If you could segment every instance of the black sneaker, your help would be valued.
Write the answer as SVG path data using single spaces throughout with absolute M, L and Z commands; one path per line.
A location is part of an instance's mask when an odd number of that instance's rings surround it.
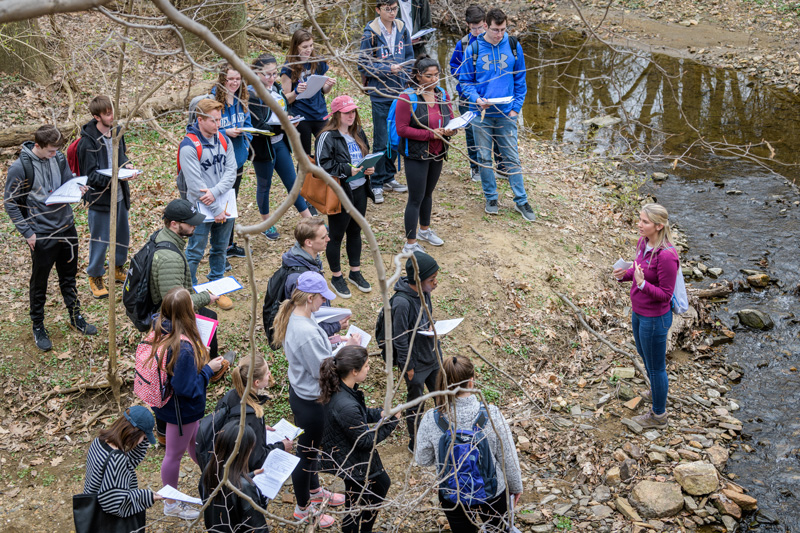
M 532 222 L 536 221 L 536 216 L 533 210 L 528 202 L 524 203 L 526 204 L 518 205 L 515 204 L 515 210 L 521 214 L 524 220 Z
M 331 285 L 335 293 L 340 297 L 347 299 L 351 298 L 351 293 L 343 276 L 336 276 L 331 278 Z
M 76 330 L 85 335 L 96 335 L 98 331 L 94 325 L 88 324 L 79 312 L 70 317 L 70 325 Z
M 485 206 L 485 212 L 488 214 L 496 215 L 499 213 L 498 202 L 497 200 L 487 200 Z
M 351 283 L 355 285 L 361 292 L 368 293 L 372 290 L 371 286 L 365 279 L 361 273 L 361 271 L 350 271 L 349 275 L 347 280 Z
M 52 349 L 52 343 L 50 339 L 47 331 L 43 325 L 33 325 L 33 333 L 35 341 L 36 346 L 42 351 L 48 351 Z
M 226 254 L 227 258 L 234 257 L 242 258 L 246 257 L 245 250 L 241 247 L 237 246 L 235 242 L 232 245 L 228 247 Z

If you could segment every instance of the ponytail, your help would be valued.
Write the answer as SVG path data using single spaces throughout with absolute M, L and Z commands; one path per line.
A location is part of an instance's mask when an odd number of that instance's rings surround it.
M 360 346 L 355 346 L 349 345 L 342 348 L 335 356 L 324 359 L 320 365 L 320 375 L 319 379 L 320 389 L 320 395 L 317 401 L 322 404 L 327 404 L 333 395 L 340 391 L 340 381 L 345 378 L 353 371 L 359 372 L 366 364 L 368 357 L 368 353 L 366 349 Z
M 453 390 L 459 387 L 466 387 L 470 378 L 474 378 L 474 365 L 468 357 L 462 356 L 454 356 L 445 359 L 442 364 L 444 371 L 439 372 L 437 378 L 437 391 Z M 454 403 L 452 395 L 442 395 L 436 397 L 436 402 L 437 406 L 448 406 L 448 408 Z
M 273 323 L 273 337 L 275 346 L 282 345 L 284 341 L 289 320 L 292 313 L 297 307 L 304 305 L 313 294 L 304 292 L 295 288 L 290 298 L 282 302 L 277 313 Z
M 251 360 L 251 356 L 245 356 L 240 361 L 238 365 L 234 370 L 232 374 L 232 383 L 241 400 L 243 396 L 246 388 L 247 378 L 250 368 Z M 263 379 L 267 372 L 268 368 L 266 361 L 262 356 L 256 356 L 254 364 L 253 381 Z M 247 405 L 253 408 L 256 415 L 259 419 L 263 417 L 263 407 L 256 399 L 254 392 L 251 386 L 251 391 L 246 400 Z

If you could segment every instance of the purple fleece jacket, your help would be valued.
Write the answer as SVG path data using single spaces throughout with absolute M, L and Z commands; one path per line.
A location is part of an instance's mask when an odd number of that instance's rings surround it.
M 671 300 L 674 290 L 679 264 L 677 252 L 671 244 L 667 243 L 667 249 L 651 250 L 646 253 L 647 239 L 641 238 L 637 245 L 637 255 L 634 263 L 640 265 L 644 273 L 645 283 L 641 291 L 634 282 L 631 288 L 631 302 L 633 311 L 640 315 L 647 317 L 659 317 L 671 310 Z M 624 282 L 634 280 L 634 266 L 632 266 L 619 281 Z

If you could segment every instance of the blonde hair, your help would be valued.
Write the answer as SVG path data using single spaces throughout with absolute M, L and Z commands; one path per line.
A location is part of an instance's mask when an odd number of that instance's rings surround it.
M 652 223 L 663 225 L 656 238 L 653 242 L 647 242 L 655 251 L 661 249 L 666 249 L 672 245 L 673 237 L 667 210 L 662 205 L 655 203 L 651 203 L 643 206 L 641 210 Z
M 241 400 L 246 389 L 247 377 L 250 369 L 251 361 L 251 356 L 246 356 L 242 358 L 232 374 L 232 383 Z M 268 372 L 268 366 L 263 356 L 257 356 L 254 361 L 253 382 L 263 379 Z M 257 417 L 262 418 L 264 414 L 263 408 L 256 400 L 256 399 L 251 387 L 251 391 L 246 400 L 247 405 L 253 408 Z
M 453 356 L 443 360 L 442 365 L 444 371 L 438 373 L 437 380 L 437 390 L 454 390 L 459 387 L 468 388 L 468 381 L 475 376 L 474 370 L 474 366 L 470 358 L 463 356 Z M 437 406 L 446 406 L 451 409 L 455 402 L 455 398 L 450 395 L 436 396 L 435 402 Z
M 218 111 L 222 112 L 224 109 L 224 105 L 213 99 L 208 98 L 198 101 L 196 108 L 199 116 L 206 118 L 210 117 L 209 113 L 212 111 Z
M 275 345 L 282 345 L 285 339 L 286 331 L 290 316 L 294 310 L 307 302 L 309 298 L 315 296 L 315 293 L 308 293 L 295 288 L 290 298 L 282 302 L 273 323 L 273 337 Z

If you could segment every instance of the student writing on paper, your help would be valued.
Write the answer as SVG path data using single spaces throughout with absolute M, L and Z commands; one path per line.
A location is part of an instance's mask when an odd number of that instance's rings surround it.
M 358 212 L 363 216 L 366 214 L 367 198 L 374 198 L 370 180 L 376 169 L 359 167 L 359 163 L 369 152 L 369 145 L 358 114 L 357 105 L 351 97 L 344 95 L 336 97 L 331 105 L 331 112 L 329 120 L 317 140 L 316 147 L 317 163 L 333 177 L 339 179 L 340 184 Z M 335 292 L 343 298 L 350 298 L 350 292 L 347 283 L 351 283 L 362 292 L 371 292 L 371 286 L 364 278 L 361 272 L 361 228 L 343 208 L 339 214 L 328 214 L 328 222 L 330 230 L 330 240 L 327 246 L 326 253 L 332 277 L 331 282 Z M 342 242 L 346 236 L 347 254 L 350 270 L 347 280 L 343 277 L 340 259 Z M 355 176 L 363 170 L 363 176 L 347 182 L 347 178 Z
M 399 149 L 403 155 L 409 189 L 404 218 L 404 224 L 406 243 L 403 248 L 403 252 L 425 251 L 416 241 L 421 240 L 439 247 L 445 243 L 430 226 L 434 190 L 438 182 L 449 145 L 448 138 L 457 132 L 446 127 L 453 117 L 451 100 L 446 91 L 438 86 L 440 70 L 437 60 L 421 54 L 412 68 L 412 79 L 416 87 L 414 91 L 401 94 L 396 105 L 396 126 L 400 141 Z
M 82 127 L 76 150 L 79 174 L 86 175 L 89 189 L 84 198 L 88 206 L 88 221 L 90 236 L 88 273 L 90 289 L 95 299 L 108 298 L 108 292 L 104 282 L 106 255 L 110 240 L 110 215 L 111 187 L 117 187 L 117 209 L 114 277 L 117 282 L 124 282 L 126 275 L 125 265 L 130 241 L 129 216 L 130 204 L 130 192 L 128 180 L 114 180 L 110 177 L 100 173 L 99 170 L 113 167 L 112 158 L 113 149 L 112 130 L 115 118 L 113 106 L 110 97 L 100 94 L 89 102 L 89 111 L 93 118 Z M 118 167 L 133 168 L 128 161 L 124 136 L 119 136 Z
M 321 462 L 321 470 L 336 474 L 344 480 L 346 503 L 348 509 L 368 506 L 372 508 L 381 506 L 392 482 L 374 446 L 387 438 L 398 425 L 400 412 L 390 418 L 385 418 L 385 413 L 379 408 L 367 408 L 363 394 L 358 385 L 366 380 L 370 367 L 367 349 L 359 346 L 346 346 L 333 357 L 322 361 L 320 371 L 320 391 L 319 402 L 325 406 L 325 425 L 322 441 L 323 458 Z M 377 509 L 352 512 L 344 517 L 342 523 L 342 533 L 370 532 L 377 517 Z
M 268 533 L 269 528 L 263 514 L 229 488 L 224 485 L 205 510 L 203 516 L 206 529 L 215 533 L 235 533 L 247 531 L 253 533 Z M 230 421 L 217 435 L 214 442 L 214 452 L 202 475 L 199 488 L 201 497 L 205 502 L 222 481 L 225 464 L 234 452 L 239 431 L 239 421 Z M 245 426 L 238 452 L 229 468 L 227 479 L 238 489 L 248 496 L 258 506 L 265 509 L 268 503 L 253 481 L 252 477 L 264 471 L 260 469 L 253 471 L 249 468 L 249 460 L 256 442 L 255 432 L 249 426 Z
M 287 192 L 291 190 L 296 179 L 296 173 L 289 144 L 281 126 L 268 124 L 274 115 L 266 103 L 259 98 L 252 87 L 249 87 L 250 95 L 252 121 L 257 128 L 268 130 L 274 134 L 269 137 L 257 135 L 251 142 L 253 166 L 256 174 L 256 199 L 261 219 L 266 221 L 270 212 L 269 201 L 273 175 L 276 171 Z M 262 54 L 252 64 L 252 68 L 273 101 L 277 103 L 284 111 L 288 112 L 288 102 L 279 83 L 275 83 L 278 75 L 277 59 L 271 54 Z M 302 196 L 298 196 L 294 205 L 301 217 L 310 217 L 311 214 L 305 201 Z M 280 234 L 273 225 L 263 233 L 268 240 L 277 240 Z
M 136 517 L 138 527 L 144 527 L 146 520 L 145 511 L 153 506 L 154 502 L 164 498 L 148 489 L 140 489 L 135 470 L 144 459 L 149 446 L 156 443 L 153 433 L 154 419 L 149 410 L 142 406 L 132 406 L 125 410 L 122 415 L 109 427 L 100 431 L 99 435 L 90 444 L 87 457 L 85 480 L 83 494 L 96 494 L 101 509 L 114 517 Z
M 325 299 L 332 300 L 336 298 L 321 275 L 314 272 L 305 272 L 299 276 L 297 286 L 290 299 L 282 303 L 274 324 L 274 337 L 277 343 L 282 344 L 288 361 L 289 401 L 296 425 L 304 430 L 297 443 L 297 453 L 300 461 L 292 476 L 297 504 L 294 511 L 294 518 L 301 520 L 309 516 L 309 504 L 329 499 L 328 505 L 335 506 L 344 505 L 345 495 L 327 491 L 321 486 L 317 472 L 318 450 L 322 440 L 324 409 L 318 401 L 320 393 L 319 379 L 321 361 L 332 356 L 332 348 L 327 334 L 312 317 L 312 313 L 319 309 Z M 323 527 L 329 527 L 335 520 L 326 514 L 321 517 Z M 354 335 L 347 344 L 358 345 L 361 339 L 359 335 Z
M 67 158 L 58 150 L 63 146 L 64 137 L 54 125 L 45 125 L 36 130 L 33 141 L 23 142 L 19 158 L 9 167 L 4 192 L 4 206 L 11 220 L 30 248 L 32 268 L 29 284 L 30 298 L 30 315 L 35 343 L 40 350 L 45 351 L 52 349 L 52 343 L 44 324 L 44 314 L 49 274 L 55 264 L 62 296 L 73 326 L 84 334 L 93 335 L 97 333 L 96 327 L 87 323 L 81 314 L 76 285 L 79 258 L 78 237 L 71 204 L 46 205 L 46 198 L 63 183 L 72 179 L 72 174 L 67 164 Z

